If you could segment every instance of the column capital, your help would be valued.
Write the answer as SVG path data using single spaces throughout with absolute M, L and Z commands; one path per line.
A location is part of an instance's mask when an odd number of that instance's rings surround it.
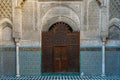
M 108 31 L 101 31 L 101 35 L 100 35 L 102 43 L 103 41 L 104 43 L 107 39 L 108 35 Z
M 20 39 L 21 38 L 15 38 L 16 45 L 19 45 Z
M 103 37 L 101 40 L 103 41 L 101 42 L 106 42 L 107 38 L 106 40 L 107 37 Z
M 100 7 L 106 7 L 107 5 L 107 0 L 96 0 L 98 3 Z

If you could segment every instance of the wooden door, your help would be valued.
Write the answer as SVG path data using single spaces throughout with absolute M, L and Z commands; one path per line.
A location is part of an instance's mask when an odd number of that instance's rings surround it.
M 54 60 L 53 58 L 54 64 L 54 72 L 58 73 L 62 73 L 67 72 L 68 68 L 68 58 L 67 47 L 65 46 L 56 46 L 58 47 L 54 47 Z
M 80 66 L 79 62 L 80 58 L 79 60 L 80 44 L 80 32 L 75 32 L 75 31 L 73 32 L 72 28 L 67 24 L 63 22 L 58 22 L 54 24 L 50 27 L 49 31 L 46 32 L 42 32 L 42 72 L 45 73 L 62 73 L 60 72 L 64 73 L 69 72 L 67 73 L 79 72 L 79 66 Z

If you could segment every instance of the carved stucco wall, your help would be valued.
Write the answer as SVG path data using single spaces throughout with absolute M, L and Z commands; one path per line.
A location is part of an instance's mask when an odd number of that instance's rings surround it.
M 12 0 L 0 0 L 0 18 L 8 18 L 12 20 Z
M 110 11 L 109 9 L 110 14 L 109 17 L 110 21 L 109 28 L 109 39 L 114 42 L 115 40 L 116 42 L 120 40 L 120 0 L 110 0 L 110 5 L 109 3 L 110 9 L 109 7 Z
M 110 9 L 109 7 L 110 11 L 109 9 L 110 13 L 110 19 L 114 18 L 117 17 L 115 18 L 120 18 L 120 0 L 110 0 L 110 5 L 109 3 Z
M 64 7 L 62 7 L 62 5 L 59 7 L 55 7 L 48 11 L 44 16 L 42 20 L 43 24 L 42 22 L 43 26 L 42 24 L 42 31 L 48 31 L 49 27 L 53 24 L 59 21 L 63 21 L 67 23 L 71 26 L 74 31 L 80 31 L 80 22 L 79 18 L 74 11 L 73 12 L 70 8 Z M 50 25 L 45 25 L 44 27 L 44 24 L 48 24 Z M 56 16 L 57 19 L 55 19 Z
M 25 46 L 26 45 L 35 45 L 39 46 L 41 43 L 41 33 L 42 31 L 46 31 L 52 24 L 58 21 L 63 21 L 69 24 L 74 30 L 75 31 L 80 31 L 81 35 L 80 40 L 81 38 L 81 45 L 89 46 L 88 45 L 88 44 L 92 46 L 93 45 L 101 45 L 100 34 L 99 12 L 99 7 L 96 1 L 97 0 L 89 0 L 71 1 L 49 1 L 51 2 L 46 1 L 30 0 L 26 0 L 21 8 L 22 11 L 20 15 L 22 16 L 22 19 L 19 23 L 19 19 L 17 20 L 16 21 L 16 16 L 12 17 L 14 18 L 13 20 L 15 24 L 14 27 L 16 28 L 13 30 L 16 30 L 21 33 L 21 45 Z M 18 28 L 18 24 L 22 24 L 21 29 Z M 17 3 L 21 4 L 22 0 L 21 0 Z M 13 15 L 14 14 L 17 12 L 13 11 Z M 18 16 L 17 18 L 19 18 Z M 96 44 L 93 44 L 94 43 Z
M 91 0 L 88 5 L 88 28 L 87 26 L 88 35 L 86 37 L 91 39 L 95 38 L 93 39 L 96 39 L 100 36 L 98 35 L 100 30 L 99 27 L 99 16 L 100 18 L 99 13 L 99 7 L 96 1 L 92 0 Z
M 116 40 L 114 41 L 118 40 L 119 42 L 120 38 L 120 19 L 116 18 L 112 18 L 110 21 L 109 27 L 108 31 L 109 29 L 108 33 L 109 31 L 109 37 L 108 35 L 109 40 Z
M 21 46 L 22 44 L 25 45 L 32 45 L 30 46 L 35 45 L 39 46 L 40 42 L 40 33 L 38 29 L 35 27 L 37 27 L 36 23 L 37 24 L 36 18 L 37 19 L 36 17 L 40 18 L 41 17 L 37 16 L 37 12 L 36 9 L 37 9 L 36 5 L 37 5 L 34 1 L 32 2 L 27 1 L 23 4 L 25 5 L 22 7 L 22 33 Z M 39 9 L 38 11 L 40 11 Z
M 100 32 L 99 28 L 99 6 L 98 6 L 96 1 L 94 0 L 88 0 L 74 1 L 76 2 L 70 1 L 63 1 L 55 2 L 57 1 L 49 2 L 46 1 L 44 2 L 36 0 L 27 0 L 26 2 L 25 0 L 23 7 L 21 8 L 22 10 L 22 30 L 19 32 L 22 32 L 22 39 L 21 43 L 25 44 L 26 45 L 29 43 L 35 44 L 38 45 L 40 44 L 41 34 L 40 36 L 41 30 L 44 30 L 47 25 L 47 27 L 49 26 L 56 21 L 60 21 L 61 20 L 66 21 L 66 23 L 71 24 L 71 25 L 75 30 L 78 29 L 81 31 L 81 41 L 85 42 L 86 44 L 86 40 L 88 43 L 92 43 L 92 41 L 99 45 L 100 41 L 99 40 L 99 36 Z M 15 2 L 12 3 L 12 0 L 0 0 L 0 18 L 10 18 L 8 19 L 12 20 L 12 14 L 16 13 L 13 11 L 15 13 L 12 13 L 12 4 L 14 4 Z M 110 18 L 108 19 L 118 18 L 119 20 L 120 16 L 119 14 L 120 12 L 119 8 L 120 4 L 119 0 L 110 0 L 110 16 L 109 14 Z M 55 12 L 55 8 L 56 8 L 61 8 L 61 10 L 61 11 L 58 9 L 61 13 L 57 14 L 59 13 L 52 13 Z M 65 15 L 65 11 L 63 14 L 62 11 L 62 10 L 68 11 L 69 15 Z M 21 0 L 18 2 L 19 4 L 23 1 Z M 52 15 L 52 14 L 56 14 L 57 15 Z M 113 31 L 114 32 L 116 29 L 113 30 Z M 63 8 L 64 6 L 64 9 L 62 9 Z M 57 12 L 57 9 L 56 10 L 56 12 Z M 16 26 L 18 25 L 13 25 Z M 31 34 L 33 35 L 28 35 Z M 51 13 L 50 11 L 51 9 Z M 49 14 L 50 12 L 50 16 Z M 112 27 L 111 29 L 113 29 Z M 110 29 L 109 31 L 111 31 Z M 28 43 L 26 43 L 27 41 Z M 66 7 L 66 10 L 65 9 Z M 49 23 L 46 23 L 47 22 Z
M 83 2 L 84 5 L 82 15 L 84 16 L 83 21 L 82 29 L 80 30 L 81 32 L 81 46 L 97 46 L 101 45 L 100 34 L 100 28 L 99 23 L 100 25 L 99 18 L 100 18 L 99 13 L 99 7 L 98 3 L 94 0 L 84 0 L 84 4 Z
M 75 31 L 79 31 L 81 26 L 81 4 L 80 0 L 79 2 L 73 2 L 65 1 L 60 3 L 58 2 L 42 2 L 26 1 L 26 2 L 23 7 L 22 10 L 22 36 L 21 45 L 38 45 L 38 47 L 41 43 L 41 32 L 43 31 L 47 31 L 47 30 L 50 26 L 51 25 L 56 22 L 59 21 L 63 21 L 67 23 L 72 26 L 72 27 Z
M 21 45 L 38 45 L 38 47 L 41 43 L 41 32 L 43 31 L 47 31 L 50 26 L 51 25 L 56 22 L 59 21 L 63 21 L 67 23 L 72 27 L 74 31 L 80 31 L 81 35 L 81 45 L 89 46 L 88 45 L 88 44 L 92 46 L 93 45 L 100 45 L 101 43 L 99 35 L 99 7 L 96 1 L 95 0 L 91 0 L 75 1 L 65 1 L 55 2 L 57 1 L 49 2 L 40 2 L 28 0 L 28 1 L 25 2 L 23 7 L 22 8 L 22 36 Z M 95 43 L 97 44 L 92 44 Z
M 12 23 L 9 19 L 4 19 L 6 18 L 0 20 L 0 46 L 9 46 L 14 45 L 13 37 L 12 32 L 13 34 L 12 28 L 13 30 Z
M 110 27 L 109 30 L 109 39 L 114 40 L 120 40 L 120 28 L 118 26 L 114 25 Z

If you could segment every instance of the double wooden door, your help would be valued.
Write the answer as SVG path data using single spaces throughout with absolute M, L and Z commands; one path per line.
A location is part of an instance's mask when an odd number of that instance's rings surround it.
M 64 73 L 79 72 L 79 65 L 80 67 L 79 60 L 80 45 L 79 41 L 80 43 L 80 33 L 78 32 L 72 32 L 71 28 L 69 28 L 69 26 L 63 22 L 59 22 L 55 24 L 54 24 L 52 28 L 47 32 L 42 32 L 42 73 Z
M 54 47 L 54 55 L 53 59 L 54 65 L 54 72 L 57 72 L 55 73 L 59 72 L 58 73 L 61 72 L 63 73 L 68 71 L 68 58 L 67 47 L 65 46 L 58 46 Z

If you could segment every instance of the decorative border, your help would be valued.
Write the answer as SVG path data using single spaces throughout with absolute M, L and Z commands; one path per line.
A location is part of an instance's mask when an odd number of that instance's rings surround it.
M 80 51 L 102 51 L 102 48 L 100 47 L 95 47 L 97 48 L 93 47 L 82 47 L 81 46 Z M 41 51 L 41 47 L 20 47 L 20 51 Z M 14 47 L 0 47 L 0 51 L 15 51 L 16 48 Z M 106 47 L 106 51 L 120 51 L 120 47 Z
M 42 49 L 40 48 L 23 48 L 25 47 L 21 48 L 20 46 L 19 50 L 22 51 L 40 51 Z M 8 47 L 4 48 L 0 48 L 0 51 L 15 51 L 16 49 L 17 48 L 10 47 L 6 48 Z
M 80 48 L 80 51 L 102 51 L 102 48 Z M 106 51 L 120 51 L 120 48 L 106 48 Z

